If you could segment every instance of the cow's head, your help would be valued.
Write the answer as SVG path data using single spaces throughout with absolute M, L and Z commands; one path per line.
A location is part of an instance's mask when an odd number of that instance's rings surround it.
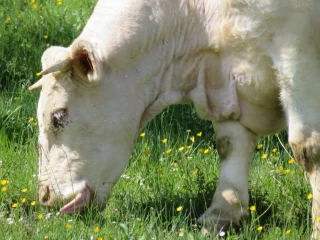
M 46 50 L 42 58 L 42 78 L 29 89 L 42 88 L 38 106 L 38 111 L 40 159 L 39 168 L 40 194 L 40 201 L 42 205 L 51 206 L 57 203 L 64 204 L 60 211 L 67 213 L 82 210 L 90 201 L 97 201 L 99 207 L 103 208 L 113 186 L 126 167 L 132 151 L 136 138 L 145 115 L 146 106 L 155 93 L 153 83 L 147 84 L 142 83 L 155 74 L 149 69 L 147 78 L 140 73 L 136 73 L 130 69 L 122 69 L 104 64 L 98 51 L 92 47 L 90 43 L 76 40 L 70 48 L 52 47 Z
M 51 206 L 57 203 L 63 204 L 61 212 L 69 213 L 82 210 L 91 201 L 97 202 L 100 209 L 104 207 L 112 188 L 127 165 L 139 131 L 149 120 L 169 105 L 179 103 L 188 103 L 193 101 L 201 116 L 210 119 L 214 114 L 215 99 L 211 93 L 222 86 L 219 80 L 216 87 L 209 78 L 217 75 L 218 58 L 214 51 L 208 50 L 205 27 L 200 24 L 207 21 L 200 21 L 197 12 L 203 13 L 202 4 L 186 6 L 178 1 L 164 1 L 162 5 L 155 5 L 150 1 L 133 1 L 126 1 L 99 1 L 95 11 L 83 32 L 69 48 L 51 47 L 44 52 L 42 59 L 42 78 L 29 89 L 42 88 L 38 106 L 40 160 L 39 165 L 40 201 L 42 205 Z M 176 14 L 166 15 L 168 9 Z M 174 21 L 176 29 L 171 27 Z M 187 13 L 192 12 L 191 18 Z

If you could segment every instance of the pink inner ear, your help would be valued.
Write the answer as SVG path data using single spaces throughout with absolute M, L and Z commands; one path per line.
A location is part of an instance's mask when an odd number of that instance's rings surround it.
M 89 55 L 86 49 L 81 49 L 83 50 L 78 51 L 75 58 L 76 62 L 74 63 L 78 63 L 78 65 L 79 69 L 84 73 L 82 74 L 88 74 L 89 72 L 94 70 L 93 67 L 92 63 L 89 57 Z
M 69 214 L 73 213 L 82 212 L 88 205 L 93 199 L 94 195 L 91 189 L 87 186 L 86 187 L 83 191 L 79 192 L 76 196 L 72 201 L 68 203 L 59 210 L 60 213 L 65 213 Z

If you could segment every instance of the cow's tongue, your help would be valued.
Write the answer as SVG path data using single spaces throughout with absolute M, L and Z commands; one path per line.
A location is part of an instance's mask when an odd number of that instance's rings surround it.
M 93 198 L 93 193 L 89 187 L 87 185 L 86 187 L 83 191 L 79 192 L 76 196 L 72 201 L 68 203 L 59 210 L 60 213 L 65 213 L 69 214 L 70 213 L 74 213 L 83 211 Z

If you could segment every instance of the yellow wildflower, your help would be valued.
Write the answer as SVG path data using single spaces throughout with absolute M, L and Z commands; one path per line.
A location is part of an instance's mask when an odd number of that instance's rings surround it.
M 48 237 L 47 235 L 43 238 L 48 239 L 49 239 L 49 235 Z
M 252 212 L 256 210 L 256 207 L 254 205 L 250 207 L 250 209 Z
M 311 194 L 310 192 L 307 196 L 308 201 L 309 200 L 313 198 L 312 192 Z
M 290 164 L 294 163 L 294 158 L 292 158 L 287 162 Z
M 189 146 L 186 146 L 186 149 L 190 149 L 191 148 L 190 144 Z
M 11 21 L 11 17 L 9 15 L 7 18 L 7 21 Z
M 20 97 L 15 97 L 14 100 L 16 101 L 20 100 Z
M 263 227 L 261 226 L 260 225 L 257 229 L 258 231 L 262 231 Z
M 317 217 L 316 220 L 318 222 L 320 222 L 320 217 Z
M 148 155 L 149 151 L 150 150 L 146 150 L 142 153 L 145 155 Z
M 3 180 L 2 179 L 0 183 L 2 184 L 0 185 L 6 185 L 8 182 L 9 181 L 4 179 Z
M 5 186 L 1 188 L 2 193 L 3 192 L 7 191 L 7 186 L 6 188 Z
M 263 145 L 264 144 L 259 143 L 261 144 L 258 144 L 257 148 L 260 149 L 262 149 Z
M 167 143 L 167 138 L 165 138 L 161 141 L 164 143 Z
M 28 190 L 25 188 L 21 190 L 22 193 L 26 193 Z
M 31 0 L 31 3 L 35 3 L 35 0 Z
M 43 218 L 43 214 L 40 213 L 37 218 L 40 219 L 42 219 Z
M 196 174 L 194 175 L 198 174 L 199 170 L 197 168 L 194 172 L 193 170 L 193 174 Z
M 289 229 L 287 230 L 286 231 L 285 233 L 287 234 L 290 234 L 291 230 Z
M 183 210 L 183 208 L 184 207 L 181 206 L 177 207 L 176 211 L 177 210 L 179 212 Z
M 39 8 L 38 7 L 37 4 L 34 4 L 33 7 L 35 9 Z
M 35 119 L 31 117 L 30 119 L 29 117 L 29 121 L 31 124 L 34 120 Z
M 202 136 L 202 132 L 200 132 L 196 134 L 198 135 L 196 136 L 201 137 Z
M 69 229 L 73 228 L 72 227 L 72 226 L 69 222 L 67 225 L 66 223 L 66 228 Z
M 103 240 L 103 237 L 99 237 L 98 240 Z
M 281 172 L 283 170 L 283 166 L 280 166 L 279 169 Z
M 210 153 L 213 151 L 210 149 L 205 149 L 203 153 L 205 154 Z
M 58 7 L 59 6 L 62 4 L 62 0 L 58 0 L 57 3 Z
M 140 137 L 145 137 L 146 133 L 144 132 L 140 134 Z
M 167 150 L 166 153 L 168 153 L 172 152 L 172 149 L 171 148 Z
M 36 72 L 36 76 L 39 76 L 37 77 L 41 76 L 41 74 L 39 71 L 37 74 Z
M 290 171 L 290 169 L 287 169 L 283 171 L 285 172 L 283 173 L 288 174 Z
M 22 198 L 21 201 L 21 203 L 25 203 L 26 202 L 26 198 Z
M 271 150 L 273 151 L 271 152 L 276 153 L 277 151 L 277 149 L 275 148 Z
M 269 154 L 264 153 L 261 158 L 264 159 L 266 159 L 268 155 Z
M 177 150 L 182 151 L 184 150 L 184 147 L 181 147 Z
M 33 206 L 37 205 L 36 204 L 36 201 L 32 201 L 31 204 Z
M 178 164 L 176 163 L 171 164 L 175 167 L 178 167 Z
M 191 142 L 194 142 L 195 141 L 195 137 L 193 136 L 191 137 L 190 138 Z
M 18 203 L 14 203 L 13 205 L 12 203 L 12 208 L 17 208 L 18 207 Z
M 49 37 L 46 35 L 44 35 L 43 38 L 46 39 Z
M 99 227 L 96 227 L 94 230 L 95 233 L 98 233 L 99 231 Z

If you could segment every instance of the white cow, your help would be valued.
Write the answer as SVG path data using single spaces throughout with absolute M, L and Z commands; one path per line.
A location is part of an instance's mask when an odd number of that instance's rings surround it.
M 199 220 L 207 226 L 221 227 L 229 223 L 238 224 L 240 219 L 248 214 L 248 178 L 249 164 L 259 135 L 275 133 L 287 126 L 291 145 L 296 159 L 308 174 L 313 190 L 313 202 L 312 213 L 314 224 L 314 236 L 317 236 L 320 223 L 315 221 L 320 215 L 320 171 L 319 166 L 320 154 L 320 1 L 315 0 L 100 0 L 82 33 L 68 48 L 52 47 L 45 51 L 42 58 L 43 77 L 29 89 L 42 88 L 38 109 L 40 156 L 39 170 L 40 190 L 40 202 L 47 207 L 59 202 L 65 204 L 59 212 L 70 213 L 84 210 L 89 202 L 97 203 L 100 208 L 104 208 L 112 188 L 127 165 L 139 131 L 147 122 L 169 105 L 193 102 L 200 116 L 213 122 L 217 138 L 217 147 L 221 160 L 221 175 L 211 205 Z

